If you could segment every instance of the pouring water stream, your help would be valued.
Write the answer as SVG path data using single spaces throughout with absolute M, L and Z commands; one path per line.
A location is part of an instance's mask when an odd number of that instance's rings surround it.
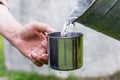
M 63 27 L 63 29 L 61 33 L 61 36 L 65 36 L 67 33 L 71 32 L 75 32 L 75 24 L 74 24 L 78 17 L 79 17 L 84 13 L 86 13 L 84 12 L 88 10 L 87 9 L 97 0 L 77 0 L 77 3 L 76 3 L 74 8 L 71 14 L 64 24 Z M 71 30 L 70 27 L 71 29 L 70 25 L 72 25 L 74 26 Z

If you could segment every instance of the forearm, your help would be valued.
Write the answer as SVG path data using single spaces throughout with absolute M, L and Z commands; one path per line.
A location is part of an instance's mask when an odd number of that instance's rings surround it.
M 10 13 L 7 7 L 3 5 L 0 4 L 0 34 L 12 43 L 13 42 L 13 38 L 17 36 L 16 35 L 18 32 L 22 27 L 13 17 Z

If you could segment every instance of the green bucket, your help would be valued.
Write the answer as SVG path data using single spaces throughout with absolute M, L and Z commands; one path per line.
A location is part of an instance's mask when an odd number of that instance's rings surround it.
M 78 0 L 81 1 L 87 1 L 91 3 L 86 7 L 89 7 L 85 10 L 83 10 L 84 12 L 81 16 L 81 14 L 73 21 L 76 22 L 80 23 L 82 24 L 97 31 L 109 36 L 118 40 L 120 40 L 120 0 Z M 81 9 L 82 9 L 81 6 L 85 7 L 83 6 L 85 5 L 78 4 L 77 6 Z M 73 11 L 74 13 L 74 10 Z

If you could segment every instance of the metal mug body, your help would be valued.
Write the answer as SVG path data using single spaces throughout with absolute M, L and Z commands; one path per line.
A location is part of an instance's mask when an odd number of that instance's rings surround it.
M 51 68 L 56 70 L 60 70 L 65 71 L 78 69 L 82 67 L 83 63 L 83 34 L 78 32 L 72 33 L 74 35 L 70 36 L 61 37 L 61 32 L 52 32 L 54 33 L 50 33 L 47 35 L 48 45 L 48 56 L 49 54 L 48 64 L 50 67 Z

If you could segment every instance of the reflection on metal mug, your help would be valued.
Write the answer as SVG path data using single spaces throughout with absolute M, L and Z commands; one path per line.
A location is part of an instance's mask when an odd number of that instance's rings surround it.
M 51 68 L 56 70 L 60 70 L 65 71 L 78 69 L 82 67 L 83 61 L 83 34 L 78 32 L 70 33 L 66 34 L 65 36 L 61 36 L 61 32 L 51 32 L 53 33 L 49 33 L 47 36 L 48 44 L 48 56 L 49 54 L 48 64 L 50 67 Z

